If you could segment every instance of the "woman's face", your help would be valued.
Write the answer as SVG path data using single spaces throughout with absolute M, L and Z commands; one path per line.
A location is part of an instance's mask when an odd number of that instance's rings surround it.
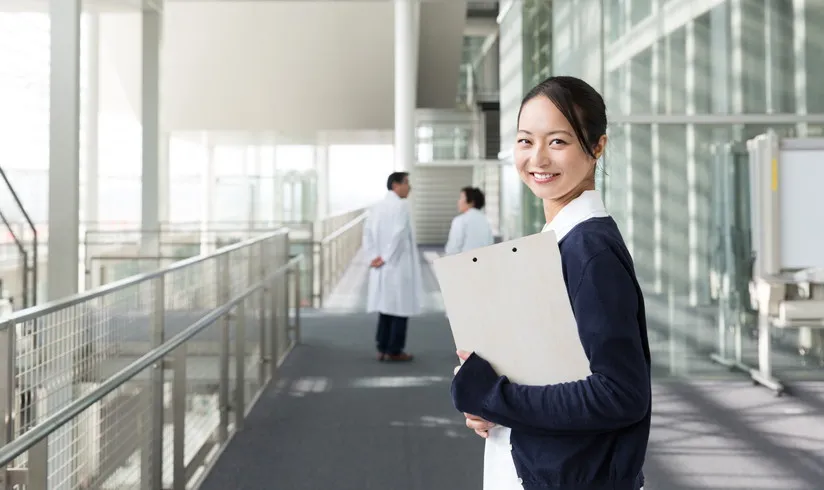
M 514 152 L 514 162 L 521 178 L 534 194 L 542 200 L 564 200 L 572 196 L 577 196 L 584 189 L 591 188 L 594 176 L 596 160 L 586 153 L 580 144 L 571 125 L 550 99 L 542 95 L 528 101 L 521 110 Z M 607 138 L 603 135 L 595 152 L 598 156 Z
M 461 190 L 457 204 L 459 212 L 463 213 L 469 210 L 472 206 L 467 200 L 465 193 Z

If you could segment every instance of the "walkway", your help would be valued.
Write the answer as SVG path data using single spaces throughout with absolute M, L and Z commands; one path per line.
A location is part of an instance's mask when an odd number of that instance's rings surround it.
M 373 360 L 374 317 L 357 311 L 362 303 L 366 262 L 357 261 L 343 282 L 351 294 L 334 298 L 335 312 L 312 312 L 304 316 L 304 343 L 294 350 L 282 369 L 280 380 L 272 384 L 248 417 L 245 430 L 236 435 L 203 485 L 204 490 L 232 489 L 245 490 L 477 490 L 481 489 L 483 441 L 463 426 L 463 418 L 452 408 L 448 386 L 456 359 L 447 322 L 442 312 L 432 311 L 410 323 L 409 348 L 418 358 L 410 364 L 384 364 Z M 714 381 L 688 381 L 682 376 L 690 374 L 699 357 L 682 332 L 667 334 L 678 343 L 680 373 L 672 368 L 673 344 L 662 337 L 668 330 L 654 320 L 656 373 L 653 429 L 646 468 L 648 490 L 693 490 L 820 489 L 824 476 L 824 384 L 810 383 L 794 387 L 793 394 L 780 398 L 742 378 L 701 362 L 695 366 L 702 371 L 714 369 Z M 427 287 L 434 293 L 434 279 L 426 266 Z

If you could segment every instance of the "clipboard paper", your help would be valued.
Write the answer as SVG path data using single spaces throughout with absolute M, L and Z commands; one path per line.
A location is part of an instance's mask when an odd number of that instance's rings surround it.
M 499 375 L 505 375 L 514 383 L 530 385 L 546 385 L 579 380 L 590 375 L 589 362 L 582 347 L 563 276 L 560 253 L 554 231 L 549 231 L 437 259 L 432 264 L 439 284 L 456 347 L 470 352 L 474 351 L 490 363 Z

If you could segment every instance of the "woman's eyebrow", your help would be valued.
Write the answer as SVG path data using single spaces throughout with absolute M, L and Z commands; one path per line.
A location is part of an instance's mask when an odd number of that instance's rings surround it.
M 574 136 L 569 132 L 565 130 L 559 129 L 555 130 L 552 130 L 546 133 L 545 132 L 545 136 L 550 136 L 558 134 L 564 134 L 570 137 Z M 527 130 L 523 129 L 519 129 L 518 132 L 520 133 L 524 133 L 528 135 L 533 135 L 533 133 Z

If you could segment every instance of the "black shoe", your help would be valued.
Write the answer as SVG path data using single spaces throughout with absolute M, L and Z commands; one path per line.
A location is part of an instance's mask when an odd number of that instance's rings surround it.
M 386 360 L 393 362 L 408 362 L 413 360 L 414 356 L 407 353 L 403 352 L 395 355 L 387 355 Z

